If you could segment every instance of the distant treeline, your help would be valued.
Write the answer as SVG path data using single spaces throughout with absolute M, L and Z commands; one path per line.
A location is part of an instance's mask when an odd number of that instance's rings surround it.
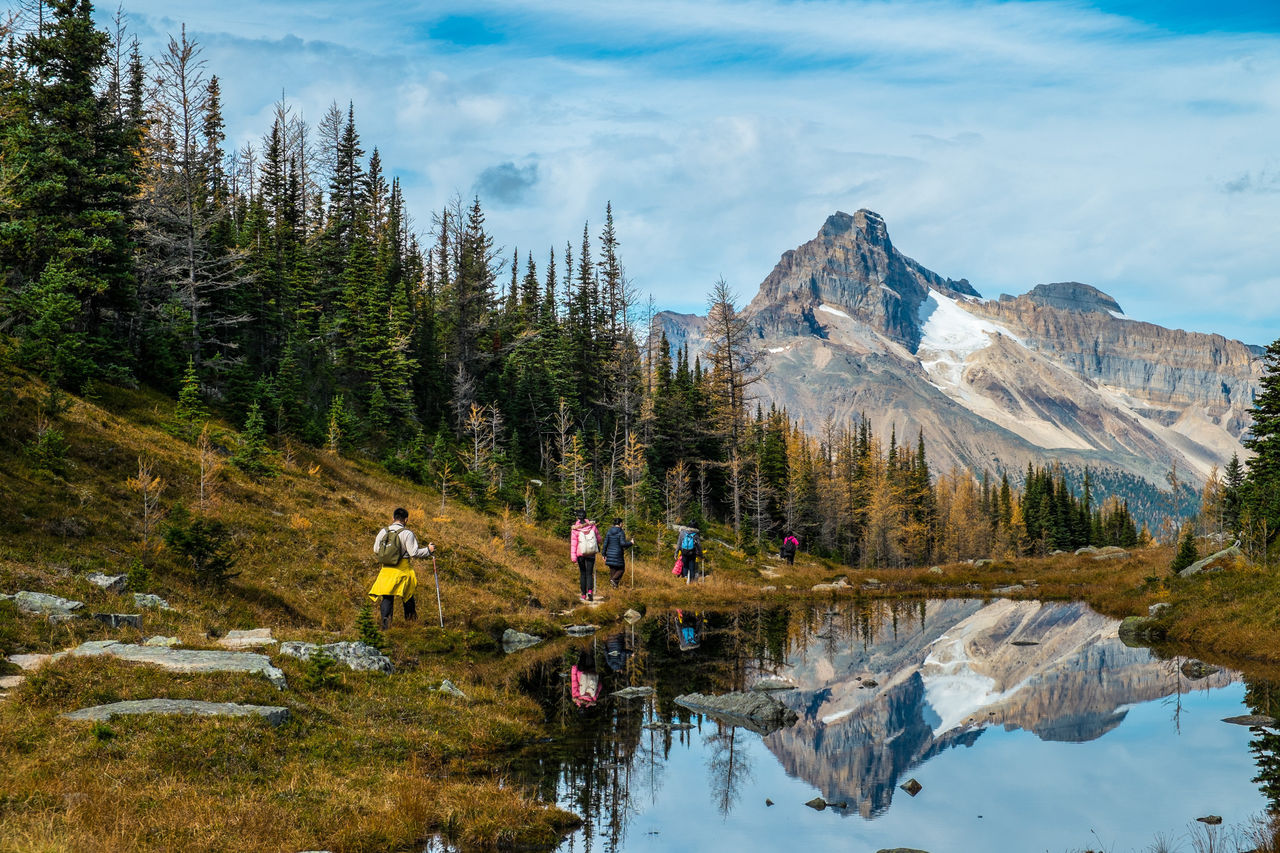
M 420 232 L 406 211 L 399 183 L 357 131 L 354 105 L 335 105 L 313 126 L 282 101 L 259 144 L 226 151 L 218 77 L 207 74 L 198 46 L 182 33 L 158 57 L 144 59 L 121 17 L 108 34 L 93 26 L 87 1 L 53 0 L 7 22 L 0 76 L 0 251 L 7 358 L 62 388 L 89 394 L 101 383 L 146 384 L 181 397 L 180 416 L 193 421 L 209 407 L 258 440 L 298 441 L 379 460 L 390 469 L 484 508 L 565 522 L 573 506 L 640 519 L 726 524 L 744 548 L 763 548 L 792 530 L 805 547 L 859 565 L 898 565 L 1136 540 L 1134 516 L 1123 500 L 1096 501 L 1095 490 L 1115 495 L 1123 489 L 1055 468 L 1029 469 L 1021 485 L 955 472 L 933 479 L 920 437 L 913 448 L 873 433 L 869 417 L 807 436 L 785 411 L 762 411 L 752 402 L 763 364 L 725 282 L 710 286 L 706 360 L 653 335 L 652 304 L 640 306 L 625 273 L 610 205 L 598 230 L 538 253 L 498 250 L 479 199 L 448 202 Z M 253 472 L 270 474 L 255 450 Z

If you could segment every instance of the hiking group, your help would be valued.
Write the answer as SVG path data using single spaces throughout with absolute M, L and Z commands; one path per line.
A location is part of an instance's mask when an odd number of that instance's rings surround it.
M 409 513 L 399 506 L 393 512 L 392 522 L 380 530 L 375 538 L 373 550 L 382 567 L 367 595 L 370 600 L 379 602 L 380 626 L 384 631 L 390 627 L 396 597 L 401 600 L 405 621 L 414 621 L 417 617 L 416 602 L 417 576 L 409 560 L 430 557 L 432 561 L 440 623 L 443 628 L 443 613 L 440 597 L 438 574 L 435 569 L 434 544 L 420 545 L 416 536 L 407 526 Z M 608 568 L 611 587 L 618 588 L 625 574 L 625 552 L 636 544 L 626 536 L 620 517 L 616 517 L 603 538 L 594 520 L 589 519 L 585 510 L 578 510 L 570 534 L 570 560 L 579 570 L 580 602 L 595 601 L 595 559 L 600 554 Z M 701 565 L 705 560 L 698 527 L 691 524 L 679 528 L 674 557 L 673 575 L 685 578 L 687 583 L 698 580 L 705 575 Z M 800 542 L 789 533 L 783 540 L 779 555 L 792 565 Z

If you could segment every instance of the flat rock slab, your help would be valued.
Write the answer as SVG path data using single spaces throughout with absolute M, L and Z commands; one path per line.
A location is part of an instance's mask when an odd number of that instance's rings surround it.
M 117 715 L 155 714 L 172 715 L 176 714 L 206 716 L 261 716 L 273 725 L 280 725 L 288 719 L 289 711 L 286 707 L 218 703 L 194 700 L 150 699 L 125 701 L 82 709 L 60 715 L 66 719 L 80 721 L 106 721 Z
M 1280 721 L 1273 717 L 1262 715 L 1241 715 L 1222 719 L 1224 722 L 1253 727 L 1269 727 L 1273 728 L 1280 727 Z
M 1125 559 L 1130 556 L 1128 551 L 1117 546 L 1107 546 L 1097 550 L 1093 555 L 1093 560 Z
M 252 648 L 276 644 L 278 641 L 272 637 L 270 628 L 260 628 L 245 630 L 229 630 L 226 635 L 219 639 L 218 644 L 229 649 L 241 649 Z
M 320 645 L 302 642 L 290 641 L 281 644 L 279 653 L 309 661 L 321 649 L 336 662 L 344 665 L 354 671 L 376 671 L 390 674 L 394 671 L 394 665 L 388 657 L 376 648 L 362 642 L 338 642 Z
M 1179 572 L 1179 577 L 1186 577 L 1204 572 L 1220 571 L 1228 565 L 1233 564 L 1236 559 L 1242 556 L 1242 550 L 1237 546 L 1233 545 L 1191 564 Z
M 798 718 L 797 713 L 766 693 L 747 691 L 714 696 L 695 693 L 680 696 L 675 699 L 676 704 L 744 727 L 761 734 L 767 734 L 780 728 L 792 725 Z
M 65 618 L 74 615 L 76 611 L 83 607 L 83 602 L 71 600 L 48 594 L 25 591 L 20 591 L 11 598 L 20 611 L 35 615 L 42 615 Z
M 1002 595 L 1024 591 L 1027 588 L 1021 584 L 1016 584 L 1008 586 L 999 587 L 992 590 L 993 593 Z
M 570 636 L 588 636 L 595 633 L 599 627 L 595 625 L 572 625 L 565 628 L 565 632 Z
M 239 672 L 263 674 L 277 689 L 285 689 L 286 683 L 283 672 L 274 666 L 265 655 L 247 652 L 192 650 L 124 644 L 113 641 L 96 641 L 84 643 L 80 646 L 54 656 L 56 658 L 66 655 L 85 657 L 108 655 L 126 661 L 156 665 L 172 671 L 192 673 L 209 672 Z
M 7 659 L 25 671 L 31 671 L 37 669 L 51 660 L 53 656 L 49 654 L 20 654 L 13 655 Z
M 0 676 L 0 690 L 7 690 L 16 688 L 25 680 L 25 676 L 17 675 L 11 675 L 7 676 Z

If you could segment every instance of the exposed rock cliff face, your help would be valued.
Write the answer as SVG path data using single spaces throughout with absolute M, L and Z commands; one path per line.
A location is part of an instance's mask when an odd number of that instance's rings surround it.
M 813 240 L 784 254 L 744 311 L 768 357 L 769 374 L 761 385 L 764 396 L 816 431 L 829 415 L 846 422 L 864 413 L 878 426 L 895 425 L 901 435 L 924 431 L 935 471 L 952 466 L 1016 472 L 1055 459 L 1075 467 L 1109 467 L 1160 485 L 1171 465 L 1195 478 L 1240 452 L 1261 370 L 1259 349 L 1218 336 L 1171 330 L 1125 318 L 1116 300 L 1087 284 L 1071 282 L 1038 285 L 1025 295 L 985 302 L 967 281 L 944 278 L 903 255 L 892 245 L 883 219 L 868 210 L 831 215 Z M 695 352 L 706 350 L 705 322 L 689 315 L 660 314 L 657 319 L 674 347 L 685 345 Z

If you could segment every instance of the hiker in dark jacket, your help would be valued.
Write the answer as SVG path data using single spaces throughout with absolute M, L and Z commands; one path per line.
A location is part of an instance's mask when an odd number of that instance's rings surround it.
M 788 534 L 783 541 L 780 550 L 780 556 L 787 561 L 788 564 L 793 565 L 795 556 L 799 545 L 798 539 L 792 534 Z
M 675 555 L 681 559 L 683 566 L 681 574 L 690 582 L 698 580 L 700 576 L 699 563 L 704 556 L 701 546 L 698 528 L 693 525 L 686 525 L 678 536 Z
M 613 588 L 617 588 L 621 582 L 625 569 L 625 550 L 634 546 L 634 541 L 627 540 L 626 535 L 621 525 L 622 518 L 614 518 L 613 524 L 605 534 L 602 550 L 603 558 L 610 571 L 610 581 Z

